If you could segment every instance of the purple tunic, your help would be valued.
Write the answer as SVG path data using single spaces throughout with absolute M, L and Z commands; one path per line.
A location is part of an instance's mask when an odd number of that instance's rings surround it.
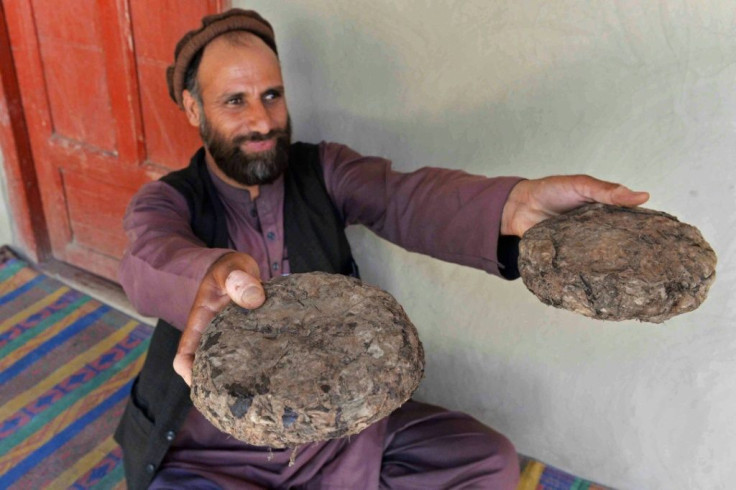
M 429 481 L 454 486 L 484 482 L 480 489 L 493 480 L 495 488 L 513 488 L 518 472 L 511 445 L 504 437 L 465 415 L 410 401 L 390 416 L 351 438 L 299 446 L 294 466 L 287 465 L 292 451 L 253 447 L 240 442 L 215 429 L 196 409 L 191 410 L 169 451 L 163 469 L 183 469 L 205 477 L 226 488 L 254 488 L 308 485 L 318 488 L 375 488 L 379 486 L 420 488 Z M 363 224 L 380 236 L 404 248 L 499 275 L 497 252 L 501 214 L 510 189 L 521 179 L 508 177 L 490 179 L 455 170 L 425 168 L 409 173 L 394 172 L 388 160 L 362 156 L 342 144 L 321 143 L 320 152 L 327 191 L 347 224 Z M 183 196 L 167 184 L 156 181 L 144 185 L 130 203 L 123 223 L 130 242 L 120 266 L 120 281 L 133 305 L 143 314 L 164 319 L 176 327 L 183 328 L 198 285 L 211 264 L 230 249 L 209 249 L 191 232 L 188 206 Z M 284 247 L 283 212 L 284 189 L 282 180 L 261 187 L 258 198 L 251 201 L 248 191 L 232 187 L 211 174 L 225 208 L 231 248 L 251 255 L 259 265 L 262 281 L 289 272 L 288 250 Z M 391 454 L 396 455 L 396 464 L 391 464 Z

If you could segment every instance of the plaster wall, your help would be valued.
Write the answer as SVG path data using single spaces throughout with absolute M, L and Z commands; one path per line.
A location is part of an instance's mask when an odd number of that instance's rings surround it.
M 9 211 L 8 200 L 7 181 L 4 170 L 4 158 L 1 149 L 0 152 L 0 245 L 12 245 L 14 242 L 14 236 L 11 224 L 11 219 Z
M 420 330 L 428 358 L 426 377 L 416 397 L 470 413 L 509 436 L 519 451 L 601 483 L 630 489 L 727 489 L 736 481 L 736 296 L 736 125 L 736 4 L 730 0 L 648 0 L 607 2 L 526 0 L 362 1 L 302 0 L 235 0 L 234 5 L 258 10 L 275 25 L 297 139 L 309 141 L 330 140 L 345 143 L 361 152 L 392 158 L 396 169 L 407 171 L 426 165 L 452 167 L 479 174 L 535 177 L 563 173 L 586 173 L 652 192 L 649 207 L 665 211 L 699 227 L 719 255 L 718 277 L 704 306 L 661 325 L 598 322 L 542 305 L 517 281 L 509 283 L 481 272 L 408 253 L 362 229 L 352 229 L 349 234 L 365 279 L 394 293 Z

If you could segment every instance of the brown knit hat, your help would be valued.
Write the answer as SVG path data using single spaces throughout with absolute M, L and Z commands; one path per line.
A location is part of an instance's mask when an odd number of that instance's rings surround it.
M 258 36 L 277 54 L 274 32 L 269 22 L 264 19 L 255 11 L 234 8 L 224 12 L 207 16 L 202 19 L 202 28 L 190 31 L 183 36 L 176 46 L 174 56 L 174 63 L 167 68 L 166 75 L 169 93 L 172 99 L 183 109 L 182 100 L 186 73 L 190 63 L 197 53 L 216 37 L 230 31 L 242 30 L 250 32 Z

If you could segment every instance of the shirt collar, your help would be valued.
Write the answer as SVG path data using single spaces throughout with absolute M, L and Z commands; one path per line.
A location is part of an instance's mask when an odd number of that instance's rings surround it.
M 246 190 L 230 185 L 213 172 L 211 168 L 207 164 L 207 169 L 214 185 L 222 199 L 234 203 L 232 204 L 249 205 L 253 202 L 250 197 L 250 193 Z M 262 204 L 264 204 L 280 200 L 283 195 L 283 183 L 284 177 L 282 173 L 272 184 L 260 185 L 258 201 Z

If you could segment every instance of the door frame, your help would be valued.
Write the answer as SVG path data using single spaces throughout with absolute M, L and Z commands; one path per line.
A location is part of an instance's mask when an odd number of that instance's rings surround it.
M 4 2 L 0 2 L 0 145 L 2 151 L 10 218 L 15 243 L 21 248 L 20 252 L 35 262 L 43 262 L 51 256 L 51 248 L 32 151 L 31 141 L 26 122 L 10 39 L 5 10 Z

